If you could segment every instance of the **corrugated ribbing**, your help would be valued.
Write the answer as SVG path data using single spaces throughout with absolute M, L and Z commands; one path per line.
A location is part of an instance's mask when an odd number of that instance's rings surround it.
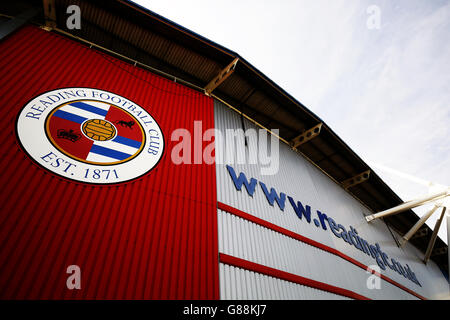
M 322 282 L 335 287 L 346 288 L 351 291 L 357 291 L 360 295 L 375 299 L 397 299 L 401 298 L 410 299 L 414 297 L 421 299 L 427 299 L 412 291 L 382 274 L 334 249 L 308 238 L 279 227 L 268 222 L 219 202 L 219 253 L 231 256 L 286 272 Z M 382 286 L 387 291 L 373 290 L 367 287 L 368 274 L 374 274 L 384 280 Z M 340 269 L 345 270 L 344 274 L 337 276 L 336 271 Z M 359 285 L 348 285 L 348 279 L 352 279 L 353 283 Z
M 420 253 L 411 245 L 398 248 L 385 224 L 381 220 L 368 224 L 364 217 L 371 213 L 344 190 L 297 153 L 284 144 L 279 143 L 279 155 L 272 158 L 275 169 L 271 174 L 265 174 L 261 169 L 269 167 L 263 160 L 253 164 L 248 156 L 265 149 L 256 149 L 257 145 L 248 137 L 246 146 L 244 142 L 243 130 L 239 135 L 234 149 L 230 147 L 229 140 L 216 141 L 217 154 L 231 156 L 216 166 L 218 201 L 236 209 L 250 214 L 280 228 L 312 240 L 341 253 L 331 255 L 323 250 L 305 247 L 301 254 L 304 262 L 297 267 L 303 270 L 298 274 L 328 283 L 334 279 L 340 282 L 334 285 L 353 290 L 374 299 L 415 299 L 419 297 L 431 298 L 440 292 L 449 292 L 445 282 L 440 281 L 442 274 L 436 264 L 432 261 L 426 265 L 419 259 Z M 254 253 L 248 260 L 264 264 L 259 260 L 252 260 L 264 256 L 270 263 L 271 255 L 270 248 L 279 256 L 282 247 L 292 242 L 288 239 L 284 239 L 275 246 L 275 240 L 280 239 L 280 235 L 264 231 L 252 234 L 251 224 L 219 213 L 219 229 L 228 230 L 221 234 L 219 251 L 245 259 L 247 254 Z M 313 220 L 318 218 L 318 210 L 348 229 L 352 226 L 357 231 L 359 236 L 370 244 L 379 244 L 381 248 L 388 256 L 411 268 L 422 286 L 416 284 L 394 270 L 388 268 L 382 272 L 383 290 L 374 290 L 367 292 L 367 276 L 361 266 L 378 266 L 376 259 L 347 243 L 341 238 L 337 238 L 329 228 L 325 230 Z M 239 114 L 231 110 L 221 102 L 215 100 L 215 126 L 225 137 L 227 129 L 258 129 L 252 122 L 240 118 Z M 243 173 L 248 181 L 253 177 L 257 182 L 254 191 L 249 193 L 245 187 L 238 190 L 226 165 L 230 165 L 237 177 Z M 279 195 L 286 194 L 284 210 L 274 201 L 272 206 L 260 183 L 264 183 L 269 191 L 272 187 Z M 288 197 L 289 195 L 295 204 L 299 202 L 305 207 L 310 205 L 311 219 L 299 218 Z M 221 251 L 221 245 L 233 248 L 234 253 Z M 267 139 L 268 134 L 264 132 L 258 139 L 258 143 Z M 240 161 L 238 155 L 246 155 L 247 162 Z M 286 251 L 286 257 L 292 257 L 292 252 L 289 247 Z M 327 270 L 326 265 L 333 266 L 332 273 Z M 349 260 L 361 263 L 349 265 Z M 263 236 L 262 240 L 256 239 L 257 234 Z M 350 259 L 346 261 L 341 260 L 344 256 Z M 276 264 L 281 260 L 273 259 Z M 269 266 L 276 268 L 275 263 Z M 264 239 L 267 245 L 262 245 Z
M 302 285 L 295 282 L 282 279 L 262 273 L 249 270 L 220 262 L 220 293 L 221 299 L 230 300 L 237 300 L 241 299 L 252 300 L 350 300 L 351 298 L 309 286 Z
M 0 161 L 2 191 L 0 197 L 0 299 L 219 299 L 218 274 L 216 187 L 214 165 L 174 165 L 171 161 L 170 152 L 175 142 L 170 141 L 171 132 L 178 128 L 185 128 L 192 132 L 194 120 L 202 120 L 203 130 L 214 127 L 212 99 L 181 85 L 174 83 L 58 35 L 28 25 L 0 43 L 0 102 L 3 126 L 0 135 L 2 150 Z M 20 149 L 15 133 L 15 120 L 22 107 L 32 98 L 46 91 L 65 87 L 92 87 L 112 92 L 125 97 L 145 108 L 160 125 L 165 137 L 165 152 L 159 164 L 149 173 L 134 181 L 118 185 L 98 186 L 87 185 L 60 178 L 37 165 Z M 66 267 L 77 264 L 81 269 L 81 290 L 67 290 L 66 285 Z
M 317 289 L 349 298 L 360 300 L 370 300 L 370 299 L 352 291 L 308 278 L 307 278 L 263 265 L 243 259 L 232 256 L 226 254 L 220 253 L 220 262 L 233 266 L 258 273 L 274 278 L 306 286 L 307 287 Z M 278 292 L 274 292 L 275 297 Z

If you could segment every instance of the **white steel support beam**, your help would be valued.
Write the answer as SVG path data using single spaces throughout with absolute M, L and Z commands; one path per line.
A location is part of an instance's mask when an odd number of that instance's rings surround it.
M 322 127 L 322 123 L 319 123 L 319 124 L 307 130 L 298 136 L 292 139 L 290 143 L 291 147 L 295 149 L 301 145 L 314 138 L 318 135 L 319 135 Z
M 404 246 L 419 229 L 428 219 L 428 218 L 440 207 L 435 205 L 432 209 L 420 218 L 416 223 L 402 238 L 401 246 Z
M 230 76 L 234 71 L 239 58 L 235 58 L 230 64 L 220 71 L 218 75 L 209 82 L 204 88 L 205 94 L 209 96 L 214 89 L 216 88 Z
M 404 211 L 420 206 L 424 204 L 444 198 L 450 195 L 450 189 L 446 189 L 446 190 L 430 194 L 426 196 L 419 198 L 415 200 L 409 201 L 394 207 L 375 214 L 370 215 L 365 217 L 368 223 L 376 219 L 391 215 L 397 214 Z
M 359 184 L 369 179 L 370 174 L 370 170 L 367 170 L 351 178 L 344 180 L 346 181 L 341 182 L 341 184 L 343 187 L 343 188 L 347 189 L 354 186 Z
M 436 222 L 433 233 L 426 251 L 424 260 L 425 264 L 427 263 L 430 257 L 439 231 L 442 221 L 444 218 L 446 210 L 446 207 L 442 207 L 442 212 L 440 217 Z

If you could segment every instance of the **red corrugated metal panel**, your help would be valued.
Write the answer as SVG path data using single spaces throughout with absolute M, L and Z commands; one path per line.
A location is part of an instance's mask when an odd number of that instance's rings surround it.
M 177 128 L 186 128 L 192 132 L 194 120 L 202 120 L 203 130 L 214 127 L 213 101 L 204 95 L 94 50 L 61 36 L 29 26 L 17 32 L 0 43 L 0 101 L 3 123 L 0 138 L 3 152 L 0 161 L 1 178 L 0 211 L 0 299 L 68 298 L 81 299 L 219 299 L 218 268 L 215 165 L 173 165 L 170 152 L 174 143 L 170 141 L 170 133 Z M 165 137 L 165 151 L 160 162 L 151 172 L 136 180 L 123 184 L 102 186 L 86 185 L 59 177 L 38 166 L 20 149 L 15 133 L 15 120 L 22 107 L 33 97 L 50 90 L 65 87 L 91 87 L 113 92 L 129 99 L 148 110 L 160 125 Z M 81 290 L 67 290 L 66 285 L 68 265 L 81 266 Z

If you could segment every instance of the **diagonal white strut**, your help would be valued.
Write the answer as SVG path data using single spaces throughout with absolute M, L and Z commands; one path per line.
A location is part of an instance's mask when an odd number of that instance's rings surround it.
M 439 219 L 436 222 L 432 236 L 426 251 L 424 260 L 425 264 L 427 263 L 430 257 L 433 250 L 434 246 L 440 227 L 446 211 L 446 207 L 442 207 L 442 212 Z
M 448 212 L 447 213 L 447 240 L 448 242 L 446 243 L 450 244 L 450 211 Z M 448 250 L 448 264 L 449 274 L 450 272 L 450 250 Z
M 450 195 L 450 188 L 447 188 L 446 190 L 433 193 L 423 197 L 413 200 L 404 203 L 394 207 L 375 214 L 370 215 L 365 217 L 368 223 L 376 219 L 391 215 L 397 214 L 404 211 L 423 205 L 430 202 L 442 199 Z
M 402 238 L 403 242 L 402 240 L 401 246 L 404 246 L 410 239 L 420 228 L 428 219 L 439 207 L 440 206 L 435 205 L 429 212 L 421 217 L 417 222 Z
M 450 245 L 450 210 L 446 210 L 450 207 L 450 187 L 428 181 L 412 176 L 391 168 L 377 164 L 372 164 L 374 166 L 409 180 L 429 187 L 430 194 L 404 203 L 397 206 L 372 215 L 366 216 L 367 223 L 376 219 L 400 213 L 407 210 L 432 202 L 434 202 L 434 207 L 417 222 L 403 237 L 402 247 L 415 234 L 426 221 L 438 208 L 443 208 L 440 216 L 436 223 L 423 260 L 425 265 L 431 257 L 436 239 L 443 220 L 446 215 L 447 225 L 447 244 Z M 448 256 L 448 266 L 450 266 L 450 250 L 447 250 Z M 432 192 L 433 190 L 439 189 L 441 190 Z

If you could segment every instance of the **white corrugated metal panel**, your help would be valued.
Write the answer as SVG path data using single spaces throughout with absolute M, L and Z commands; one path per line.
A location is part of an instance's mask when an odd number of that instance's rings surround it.
M 276 278 L 220 263 L 219 275 L 220 279 L 220 298 L 227 300 L 333 300 L 342 299 L 349 300 L 349 298 L 340 296 L 335 294 L 312 288 L 288 281 L 282 280 Z
M 421 295 L 431 297 L 436 294 L 449 294 L 448 284 L 437 266 L 431 260 L 427 266 L 420 261 L 421 255 L 416 249 L 409 245 L 402 249 L 398 248 L 384 222 L 378 221 L 368 224 L 363 217 L 371 212 L 308 161 L 283 143 L 279 144 L 279 169 L 275 175 L 263 175 L 259 164 L 237 164 L 236 154 L 246 154 L 257 152 L 257 148 L 250 143 L 238 150 L 231 161 L 216 164 L 218 201 L 226 204 L 281 227 L 335 249 L 367 266 L 376 265 L 376 260 L 333 235 L 329 228 L 324 230 L 313 223 L 307 223 L 304 218 L 300 221 L 287 198 L 284 211 L 280 210 L 276 202 L 271 206 L 258 182 L 253 196 L 249 196 L 244 186 L 241 191 L 237 191 L 225 165 L 230 164 L 238 176 L 242 171 L 248 179 L 253 178 L 264 183 L 269 190 L 273 187 L 278 193 L 282 192 L 305 205 L 311 206 L 311 218 L 317 218 L 316 210 L 320 210 L 347 228 L 352 226 L 358 231 L 358 235 L 371 244 L 379 243 L 384 252 L 404 265 L 408 263 L 421 283 L 421 287 L 391 269 L 387 268 L 382 274 Z M 244 223 L 236 223 L 236 219 L 221 216 L 223 225 L 219 222 L 221 248 L 223 252 L 253 261 L 263 261 L 272 266 L 290 266 L 283 259 L 295 259 L 292 254 L 272 256 L 277 252 L 292 252 L 292 239 L 272 234 L 268 231 L 248 232 L 249 225 Z M 339 257 L 296 241 L 297 253 L 303 260 L 290 263 L 300 263 L 297 274 L 307 277 L 309 275 L 316 280 L 340 286 L 361 294 L 368 289 L 363 278 L 368 279 L 365 271 Z M 215 100 L 215 124 L 225 137 L 226 129 L 258 128 L 219 102 Z M 412 295 L 385 281 L 381 281 L 385 287 L 382 294 L 371 292 L 366 296 L 377 298 L 404 299 L 416 299 Z M 219 160 L 231 152 L 225 148 L 225 139 L 216 142 L 216 152 Z M 256 245 L 265 241 L 266 245 L 258 250 Z M 272 252 L 268 252 L 269 245 L 274 246 Z
M 219 209 L 218 221 L 219 225 L 219 252 L 283 271 L 352 291 L 372 299 L 416 299 L 413 296 L 387 282 L 381 280 L 381 289 L 390 288 L 386 290 L 368 289 L 367 284 L 367 279 L 371 275 L 364 270 L 345 260 L 330 253 L 251 222 Z

